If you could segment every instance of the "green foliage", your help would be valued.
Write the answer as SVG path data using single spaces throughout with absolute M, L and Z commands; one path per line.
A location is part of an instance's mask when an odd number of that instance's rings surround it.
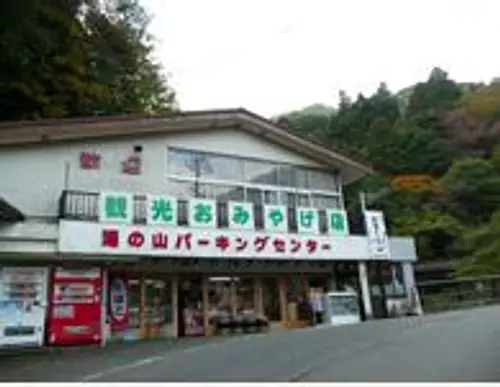
M 500 207 L 500 174 L 496 173 L 492 163 L 487 160 L 479 158 L 464 158 L 456 160 L 441 180 L 441 184 L 448 199 L 445 206 L 448 212 L 454 215 L 465 223 L 476 224 L 480 224 L 486 222 L 490 219 L 491 213 Z
M 433 210 L 422 210 L 424 211 L 415 212 L 406 216 L 400 216 L 394 219 L 393 233 L 405 235 L 411 235 L 416 238 L 417 246 L 419 252 L 419 256 L 422 261 L 427 261 L 435 259 L 437 257 L 442 260 L 446 260 L 453 259 L 457 253 L 460 254 L 463 248 L 460 244 L 460 237 L 464 231 L 461 223 L 455 218 L 447 214 Z
M 353 184 L 345 190 L 346 202 L 349 209 L 359 211 L 358 191 L 369 191 L 373 200 L 372 206 L 382 209 L 386 214 L 391 233 L 413 235 L 416 239 L 420 259 L 424 261 L 461 259 L 458 273 L 489 272 L 500 267 L 500 184 L 500 83 L 494 82 L 489 85 L 467 83 L 459 84 L 450 79 L 445 71 L 435 67 L 426 81 L 415 84 L 395 94 L 391 93 L 383 82 L 372 96 L 359 95 L 353 102 L 345 93 L 340 92 L 338 109 L 330 118 L 330 126 L 305 116 L 298 120 L 292 115 L 282 117 L 292 129 L 299 126 L 302 133 L 310 133 L 335 147 L 361 154 L 375 167 L 377 173 Z M 432 176 L 439 182 L 438 189 L 424 192 L 397 191 L 391 187 L 391 180 L 401 174 L 423 174 Z
M 469 257 L 462 262 L 458 269 L 458 273 L 462 275 L 489 274 L 497 274 L 500 269 L 500 238 L 497 237 L 500 235 L 500 210 L 496 210 L 493 214 L 489 223 L 482 225 L 481 227 L 469 230 L 465 237 L 468 249 L 471 253 Z
M 161 68 L 151 59 L 152 43 L 146 31 L 149 21 L 137 0 L 108 0 L 103 2 L 88 0 L 53 0 L 44 2 L 36 0 L 24 0 L 19 2 L 1 2 L 0 11 L 0 120 L 14 120 L 44 117 L 64 117 L 161 111 L 172 107 L 174 95 L 163 77 Z

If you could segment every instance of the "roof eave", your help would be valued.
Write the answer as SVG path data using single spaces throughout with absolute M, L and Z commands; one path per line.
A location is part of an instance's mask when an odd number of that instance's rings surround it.
M 158 116 L 145 116 L 119 117 L 80 119 L 73 119 L 57 121 L 44 121 L 38 125 L 34 122 L 28 123 L 13 123 L 12 127 L 7 127 L 3 124 L 4 129 L 0 130 L 0 146 L 48 143 L 58 141 L 74 141 L 82 139 L 144 135 L 213 129 L 239 128 L 290 149 L 322 164 L 335 168 L 341 166 L 349 178 L 345 183 L 349 183 L 374 172 L 370 167 L 323 146 L 301 137 L 248 110 L 240 108 L 222 110 L 187 112 Z

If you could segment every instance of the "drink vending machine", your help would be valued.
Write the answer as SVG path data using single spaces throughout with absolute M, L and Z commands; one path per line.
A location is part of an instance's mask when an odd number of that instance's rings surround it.
M 44 339 L 44 331 L 47 302 L 47 277 L 48 269 L 44 267 L 0 267 L 0 347 L 23 346 L 42 346 Z
M 57 267 L 52 272 L 49 313 L 48 314 L 47 334 L 49 345 L 56 345 L 97 344 L 101 341 L 102 333 L 102 323 L 103 307 L 102 303 L 103 291 L 103 269 L 96 267 L 80 269 L 69 269 Z

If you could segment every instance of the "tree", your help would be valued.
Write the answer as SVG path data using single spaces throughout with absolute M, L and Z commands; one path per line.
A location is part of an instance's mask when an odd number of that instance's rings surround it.
M 396 217 L 393 221 L 393 231 L 402 235 L 411 235 L 415 237 L 420 260 L 425 261 L 430 261 L 438 257 L 442 260 L 453 260 L 464 255 L 464 247 L 461 240 L 464 230 L 464 226 L 455 218 L 445 213 L 431 210 L 424 210 L 407 215 Z
M 488 157 L 492 154 L 494 145 L 500 141 L 500 84 L 492 84 L 490 85 L 481 87 L 465 95 L 459 102 L 456 108 L 443 114 L 440 127 L 441 132 L 459 152 L 462 156 L 471 156 Z
M 28 0 L 23 2 L 2 2 L 0 16 L 0 85 L 0 120 L 27 119 L 47 116 L 52 117 L 71 115 L 73 106 L 88 98 L 98 98 L 97 86 L 87 77 L 83 27 L 78 17 L 81 2 L 58 0 L 47 2 Z
M 109 114 L 153 112 L 171 109 L 176 98 L 174 92 L 169 88 L 158 64 L 152 61 L 151 54 L 153 49 L 152 38 L 146 31 L 150 20 L 137 0 L 115 0 L 108 2 L 105 12 L 97 6 L 92 7 L 87 13 L 86 22 L 91 38 L 89 48 L 92 58 L 91 65 L 93 76 L 98 83 L 106 85 L 108 91 L 104 103 L 90 107 L 95 111 L 99 110 L 99 114 Z
M 408 117 L 413 117 L 420 125 L 423 122 L 418 119 L 428 118 L 429 114 L 434 116 L 438 116 L 445 111 L 453 107 L 462 95 L 462 91 L 456 83 L 448 78 L 447 73 L 443 70 L 435 67 L 431 72 L 427 82 L 417 84 L 414 88 L 409 101 L 406 113 Z
M 457 275 L 474 275 L 497 274 L 500 267 L 500 238 L 497 237 L 500 235 L 500 211 L 497 210 L 492 216 L 490 222 L 478 228 L 469 230 L 465 239 L 467 247 L 471 254 L 467 259 L 463 260 L 457 270 Z
M 419 257 L 424 260 L 462 259 L 465 265 L 479 250 L 481 255 L 494 254 L 500 246 L 489 245 L 482 250 L 479 242 L 473 246 L 469 240 L 470 230 L 481 231 L 491 238 L 500 233 L 490 218 L 492 213 L 500 210 L 500 129 L 497 114 L 497 85 L 486 86 L 475 83 L 459 84 L 450 79 L 445 71 L 435 68 L 426 81 L 411 85 L 394 96 L 383 82 L 371 96 L 359 94 L 354 101 L 350 101 L 345 93 L 341 93 L 338 111 L 332 115 L 328 129 L 312 118 L 301 118 L 300 130 L 321 137 L 323 143 L 346 150 L 350 153 L 360 152 L 375 168 L 378 173 L 353 184 L 344 191 L 353 229 L 360 231 L 361 221 L 358 196 L 359 191 L 367 191 L 376 199 L 372 206 L 384 211 L 391 233 L 411 235 L 416 237 Z M 437 183 L 432 190 L 412 191 L 393 188 L 391 182 L 401 174 L 430 175 Z M 475 263 L 475 270 L 488 270 L 485 263 Z
M 162 76 L 160 67 L 151 60 L 150 55 L 152 47 L 146 32 L 148 19 L 144 17 L 142 8 L 134 0 L 120 0 L 103 2 L 90 0 L 55 0 L 48 2 L 26 0 L 22 2 L 3 2 L 0 8 L 0 49 L 2 53 L 0 60 L 0 120 L 13 120 L 46 117 L 69 117 L 100 114 L 159 111 L 172 106 L 174 95 Z
M 479 158 L 466 158 L 456 160 L 441 180 L 441 184 L 448 199 L 445 208 L 452 214 L 466 223 L 473 224 L 480 224 L 488 221 L 491 215 L 496 209 L 500 207 L 500 176 L 489 161 Z

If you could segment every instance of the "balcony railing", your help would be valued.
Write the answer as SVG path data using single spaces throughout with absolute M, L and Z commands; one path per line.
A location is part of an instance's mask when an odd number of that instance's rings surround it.
M 99 193 L 95 192 L 90 192 L 70 190 L 64 190 L 61 195 L 59 205 L 59 218 L 68 220 L 91 221 L 98 221 L 99 215 L 98 211 L 99 207 Z M 146 195 L 134 195 L 133 204 L 134 215 L 133 220 L 135 224 L 146 224 Z M 217 226 L 220 228 L 228 228 L 228 207 L 226 202 L 217 202 Z M 180 226 L 188 226 L 188 218 L 187 214 L 188 204 L 187 200 L 178 200 L 178 215 L 177 224 Z M 263 205 L 254 204 L 254 218 L 256 230 L 262 230 L 264 226 Z M 294 207 L 288 207 L 288 229 L 291 234 L 297 232 L 296 211 Z M 327 220 L 325 210 L 319 210 L 319 228 L 321 234 L 327 234 Z M 358 231 L 353 234 L 360 234 Z

